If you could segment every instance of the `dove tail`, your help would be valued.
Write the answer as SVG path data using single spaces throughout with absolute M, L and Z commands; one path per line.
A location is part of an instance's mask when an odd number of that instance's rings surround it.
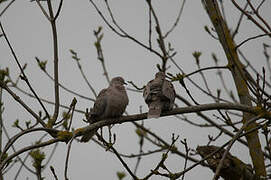
M 93 130 L 82 136 L 82 139 L 81 137 L 80 142 L 84 142 L 85 143 L 89 141 L 96 133 L 98 129 L 94 129 L 96 130 Z
M 162 111 L 162 102 L 160 101 L 155 101 L 151 103 L 149 107 L 148 118 L 159 118 Z

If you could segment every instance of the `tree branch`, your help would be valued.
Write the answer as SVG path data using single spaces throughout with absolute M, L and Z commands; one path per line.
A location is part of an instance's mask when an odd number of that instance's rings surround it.
M 224 109 L 225 110 L 234 110 L 251 113 L 256 115 L 260 113 L 256 108 L 249 106 L 239 104 L 227 103 L 210 103 L 212 104 L 208 104 L 193 106 L 178 108 L 176 108 L 172 110 L 167 112 L 163 112 L 160 117 L 167 116 L 180 114 L 191 113 L 196 113 L 201 111 L 220 110 Z M 114 124 L 119 124 L 127 122 L 133 122 L 141 120 L 147 119 L 147 113 L 141 113 L 143 114 L 138 114 L 126 116 L 123 116 L 119 118 L 113 119 L 109 119 L 101 120 L 88 126 L 83 127 L 76 130 L 75 137 L 81 136 L 87 132 L 91 131 L 95 129 Z M 262 117 L 271 119 L 271 113 L 264 113 Z M 155 120 L 157 119 L 153 119 L 151 120 Z

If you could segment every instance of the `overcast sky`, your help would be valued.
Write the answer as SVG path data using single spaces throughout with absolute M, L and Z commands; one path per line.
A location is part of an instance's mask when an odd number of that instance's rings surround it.
M 162 62 L 159 58 L 130 40 L 119 37 L 108 28 L 89 1 L 64 1 L 62 10 L 57 22 L 59 49 L 59 61 L 60 83 L 72 90 L 91 98 L 95 98 L 84 81 L 75 62 L 71 57 L 69 49 L 73 49 L 77 52 L 84 71 L 90 82 L 95 88 L 97 92 L 108 85 L 106 80 L 94 46 L 95 38 L 92 31 L 102 25 L 104 36 L 102 43 L 106 66 L 110 77 L 123 76 L 125 80 L 129 80 L 141 87 L 154 77 L 157 71 L 156 64 Z M 21 64 L 27 63 L 26 75 L 39 96 L 50 101 L 54 101 L 54 95 L 53 82 L 38 68 L 35 57 L 48 61 L 46 70 L 53 75 L 53 58 L 52 37 L 51 26 L 35 2 L 16 0 L 1 18 L 1 22 Z M 207 34 L 204 29 L 205 25 L 212 27 L 209 19 L 200 1 L 187 1 L 179 23 L 174 32 L 169 35 L 166 42 L 170 42 L 177 53 L 175 59 L 178 64 L 187 74 L 197 69 L 192 53 L 196 51 L 202 51 L 201 66 L 205 67 L 214 65 L 210 54 L 216 52 L 220 65 L 226 65 L 227 61 L 219 43 Z M 104 150 L 93 142 L 82 144 L 74 142 L 71 152 L 69 167 L 69 179 L 117 179 L 115 175 L 117 171 L 126 171 L 114 155 Z M 128 33 L 142 42 L 148 44 L 148 9 L 145 1 L 125 0 L 109 1 L 118 24 Z M 190 148 L 195 148 L 199 145 L 205 145 L 208 141 L 208 135 L 216 136 L 219 132 L 212 128 L 197 128 L 173 117 L 164 117 L 157 120 L 145 120 L 145 126 L 170 142 L 171 132 L 180 135 L 180 140 L 186 138 Z M 114 126 L 113 131 L 117 136 L 115 147 L 119 152 L 129 154 L 138 152 L 138 139 L 134 132 L 136 128 L 130 123 Z M 14 121 L 18 118 L 22 123 L 26 120 L 35 120 L 5 92 L 3 99 L 5 107 L 3 117 L 5 126 L 10 132 L 10 137 L 18 131 L 11 127 Z M 167 32 L 174 23 L 182 2 L 178 0 L 154 2 L 154 8 L 158 15 L 163 33 Z M 266 65 L 263 53 L 262 43 L 264 42 L 270 45 L 270 39 L 262 38 L 243 45 L 242 49 L 253 65 L 259 70 Z M 18 76 L 19 70 L 3 37 L 0 37 L 0 68 L 9 67 L 11 76 L 14 80 Z M 67 144 L 60 143 L 50 163 L 56 170 L 59 179 L 63 179 L 65 158 L 67 150 Z M 148 110 L 141 94 L 128 91 L 130 102 L 127 108 L 129 114 L 139 113 L 141 105 L 144 113 Z M 162 153 L 143 158 L 138 171 L 139 177 L 143 177 L 156 166 L 161 157 Z M 248 37 L 262 33 L 245 18 L 240 29 L 240 33 L 236 38 L 237 44 Z M 186 174 L 186 179 L 209 179 L 214 174 L 207 168 L 198 167 Z M 231 28 L 235 28 L 240 13 L 229 3 L 225 3 L 226 17 Z M 184 165 L 183 159 L 171 153 L 166 163 L 173 172 L 182 170 Z M 232 154 L 236 155 L 246 163 L 250 163 L 247 149 L 243 146 L 237 144 L 231 150 Z M 216 95 L 216 88 L 223 88 L 214 71 L 206 75 L 211 89 Z M 204 96 L 192 85 L 188 84 L 192 95 L 202 104 L 214 102 L 210 99 Z M 37 102 L 19 92 L 15 91 L 19 96 L 37 112 L 41 109 Z M 60 100 L 63 105 L 69 106 L 74 96 L 61 89 Z M 17 149 L 21 147 L 33 143 L 33 136 L 38 138 L 41 134 L 34 134 L 14 145 Z M 93 102 L 77 97 L 78 102 L 76 108 L 82 110 L 92 106 Z M 74 118 L 73 127 L 78 128 L 86 125 L 82 120 L 83 114 L 76 114 Z M 223 71 L 229 89 L 235 90 L 231 75 L 228 71 Z M 34 179 L 33 175 L 24 169 L 18 179 Z M 270 21 L 270 11 L 267 17 L 268 10 L 271 6 L 269 1 L 262 8 L 263 15 Z M 13 179 L 18 168 L 18 165 L 6 174 L 6 179 Z M 174 83 L 177 93 L 183 95 L 188 98 L 184 90 L 178 83 Z M 188 119 L 197 123 L 205 123 L 201 118 L 191 114 Z M 178 69 L 170 62 L 168 72 L 174 74 L 179 73 Z M 126 159 L 130 168 L 134 169 L 136 159 Z M 48 180 L 53 178 L 48 167 L 43 174 Z M 219 146 L 230 137 L 225 136 L 214 143 Z M 152 146 L 146 142 L 144 146 L 144 151 L 153 150 Z M 184 151 L 184 146 L 178 140 L 176 144 L 179 150 Z M 200 76 L 196 76 L 192 78 L 203 86 Z M 105 4 L 97 3 L 102 11 L 106 12 Z M 45 104 L 51 114 L 54 110 L 52 105 Z M 155 46 L 157 36 L 153 29 L 153 42 Z M 19 86 L 27 90 L 24 82 L 20 82 Z M 1 3 L 0 10 L 4 8 L 7 3 Z M 53 146 L 45 149 L 49 153 Z M 58 1 L 53 4 L 56 10 Z M 177 102 L 178 106 L 183 106 L 181 102 Z M 151 179 L 163 179 L 155 176 Z M 222 95 L 227 97 L 223 91 Z M 105 17 L 109 17 L 107 12 Z M 199 155 L 194 157 L 199 159 Z

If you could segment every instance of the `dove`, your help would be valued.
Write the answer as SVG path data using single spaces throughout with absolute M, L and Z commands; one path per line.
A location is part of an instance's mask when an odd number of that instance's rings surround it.
M 174 87 L 171 82 L 165 79 L 165 73 L 160 71 L 161 72 L 159 72 L 155 74 L 155 79 L 152 80 L 147 83 L 143 92 L 143 96 L 147 105 L 148 105 L 149 109 L 148 114 L 148 118 L 159 118 L 162 111 L 168 111 L 173 109 L 174 102 L 176 93 Z
M 98 95 L 93 107 L 90 111 L 87 118 L 90 123 L 94 123 L 100 120 L 107 118 L 116 118 L 122 116 L 129 102 L 129 100 L 125 89 L 124 84 L 126 84 L 123 78 L 121 77 L 116 77 L 111 80 L 111 81 L 108 88 L 101 90 L 99 94 Z M 88 142 L 97 131 L 99 129 L 96 129 L 88 133 L 81 138 L 81 142 Z

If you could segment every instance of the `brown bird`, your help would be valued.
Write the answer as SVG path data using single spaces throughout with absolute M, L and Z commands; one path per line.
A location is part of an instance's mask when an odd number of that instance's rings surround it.
M 96 102 L 95 100 L 94 106 L 90 111 L 87 118 L 90 123 L 94 123 L 100 120 L 107 118 L 116 118 L 122 116 L 129 102 L 129 100 L 125 89 L 124 84 L 126 84 L 123 78 L 121 77 L 116 77 L 111 80 L 111 81 L 108 88 L 101 90 L 97 97 Z M 96 129 L 86 134 L 81 138 L 81 142 L 88 142 L 97 131 L 99 129 Z
M 143 96 L 147 105 L 149 106 L 148 118 L 159 118 L 162 111 L 167 111 L 173 109 L 176 94 L 175 91 L 174 87 L 171 82 L 165 79 L 165 73 L 160 71 L 161 72 L 156 73 L 155 77 L 156 78 L 150 81 L 149 81 L 145 88 L 143 92 Z

